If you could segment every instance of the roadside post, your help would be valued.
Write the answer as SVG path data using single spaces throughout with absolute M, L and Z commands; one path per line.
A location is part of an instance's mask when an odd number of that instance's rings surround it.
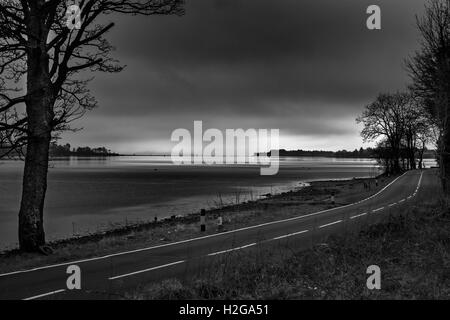
M 218 232 L 224 231 L 223 230 L 223 219 L 221 215 L 219 215 L 218 219 L 217 217 Z
M 200 231 L 203 232 L 207 231 L 206 230 L 205 219 L 206 215 L 206 211 L 205 209 L 201 209 L 200 220 L 201 227 Z

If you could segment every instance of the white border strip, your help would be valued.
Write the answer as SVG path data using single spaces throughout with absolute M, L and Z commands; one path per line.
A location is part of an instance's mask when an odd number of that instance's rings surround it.
M 66 289 L 59 289 L 61 290 L 57 290 L 50 292 L 38 295 L 22 299 L 25 300 L 32 300 L 40 298 L 51 295 L 59 293 L 66 291 Z
M 243 249 L 257 245 L 257 243 L 250 243 L 252 244 L 245 245 L 243 246 L 230 249 L 221 251 L 208 254 L 207 256 L 213 256 L 221 254 L 226 253 Z
M 114 280 L 120 278 L 126 277 L 138 274 L 155 270 L 171 266 L 179 264 L 186 262 L 185 260 L 181 260 L 175 262 L 163 265 L 150 268 L 129 273 L 108 278 L 110 280 Z
M 337 220 L 339 221 L 335 221 L 324 225 L 322 225 L 318 227 L 319 229 L 329 226 L 340 223 L 344 220 Z
M 366 211 L 365 213 L 363 213 L 353 216 L 350 217 L 350 219 L 354 219 L 368 214 L 367 213 Z
M 284 235 L 273 238 L 272 240 L 278 240 L 283 239 L 285 238 L 294 236 L 309 232 L 309 230 L 305 230 L 297 232 Z

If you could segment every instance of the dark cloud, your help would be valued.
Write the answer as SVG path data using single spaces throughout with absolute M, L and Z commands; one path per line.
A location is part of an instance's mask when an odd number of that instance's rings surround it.
M 226 128 L 245 127 L 279 127 L 284 135 L 308 137 L 310 143 L 315 136 L 323 140 L 329 136 L 329 148 L 356 147 L 358 131 L 354 119 L 365 105 L 379 92 L 403 89 L 407 80 L 402 61 L 417 46 L 417 36 L 414 24 L 414 15 L 422 11 L 423 0 L 370 1 L 352 0 L 270 0 L 187 0 L 187 14 L 182 17 L 107 17 L 117 21 L 117 27 L 110 35 L 111 42 L 117 46 L 116 56 L 128 67 L 119 75 L 98 75 L 91 88 L 102 106 L 79 123 L 85 130 L 66 139 L 75 143 L 102 143 L 125 150 L 128 141 L 128 147 L 141 150 L 164 150 L 164 140 L 169 147 L 170 131 L 179 127 L 191 128 L 193 120 L 203 120 L 211 126 Z M 366 8 L 373 3 L 382 7 L 382 31 L 370 31 L 365 28 Z M 352 137 L 350 143 L 345 137 Z

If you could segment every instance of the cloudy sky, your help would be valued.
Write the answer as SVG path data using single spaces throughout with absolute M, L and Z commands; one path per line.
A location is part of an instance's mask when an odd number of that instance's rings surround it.
M 172 130 L 179 128 L 192 129 L 194 120 L 202 120 L 205 128 L 280 128 L 281 147 L 288 149 L 354 149 L 363 145 L 355 119 L 367 103 L 371 102 L 379 92 L 402 90 L 408 80 L 402 61 L 417 48 L 418 37 L 415 27 L 415 14 L 422 12 L 424 0 L 241 0 L 187 0 L 185 17 L 108 17 L 115 20 L 117 26 L 109 35 L 110 42 L 117 48 L 114 56 L 128 67 L 119 74 L 98 74 L 90 86 L 99 103 L 99 107 L 74 124 L 84 130 L 64 134 L 62 142 L 68 142 L 75 146 L 87 145 L 96 146 L 103 145 L 121 153 L 169 153 L 173 145 L 170 141 Z M 382 31 L 369 31 L 366 27 L 366 8 L 372 4 L 378 4 L 382 10 Z

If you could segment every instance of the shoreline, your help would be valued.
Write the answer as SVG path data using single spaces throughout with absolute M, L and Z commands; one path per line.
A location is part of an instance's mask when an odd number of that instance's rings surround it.
M 309 186 L 296 190 L 268 196 L 264 198 L 214 209 L 206 210 L 206 232 L 200 232 L 200 216 L 199 212 L 152 222 L 139 223 L 85 236 L 68 238 L 47 243 L 54 250 L 54 254 L 46 256 L 38 253 L 26 253 L 13 249 L 0 252 L 0 272 L 8 272 L 24 268 L 37 267 L 48 264 L 69 261 L 142 248 L 155 245 L 159 245 L 218 233 L 217 218 L 222 215 L 223 221 L 223 231 L 230 231 L 248 226 L 311 213 L 351 203 L 365 198 L 378 191 L 396 176 L 387 177 L 382 175 L 377 177 L 379 184 L 375 187 L 375 178 L 357 178 L 342 180 L 325 180 L 311 182 Z M 335 196 L 335 204 L 331 203 L 330 197 L 333 192 Z M 371 184 L 371 190 L 364 190 L 364 184 Z
M 77 241 L 82 242 L 94 241 L 113 235 L 120 235 L 127 232 L 138 231 L 144 229 L 148 230 L 159 226 L 170 225 L 174 223 L 191 223 L 199 220 L 200 212 L 193 212 L 191 213 L 174 215 L 162 217 L 156 221 L 146 221 L 132 222 L 105 230 L 101 231 L 97 231 L 80 235 L 75 235 L 49 241 L 46 245 L 50 246 L 54 245 L 56 246 Z M 248 200 L 237 203 L 224 204 L 218 207 L 211 207 L 205 210 L 208 217 L 212 215 L 216 218 L 219 213 L 234 210 L 246 209 L 265 200 L 273 199 L 275 197 L 283 197 L 293 193 L 296 193 L 306 188 L 317 186 L 328 183 L 333 183 L 370 180 L 384 175 L 380 175 L 374 178 L 359 177 L 336 179 L 322 179 L 303 181 L 295 181 L 295 186 L 290 190 L 272 194 L 270 192 L 266 194 L 262 194 L 254 200 Z M 13 252 L 19 252 L 18 248 L 10 248 L 6 247 L 5 249 L 0 249 L 0 256 Z

